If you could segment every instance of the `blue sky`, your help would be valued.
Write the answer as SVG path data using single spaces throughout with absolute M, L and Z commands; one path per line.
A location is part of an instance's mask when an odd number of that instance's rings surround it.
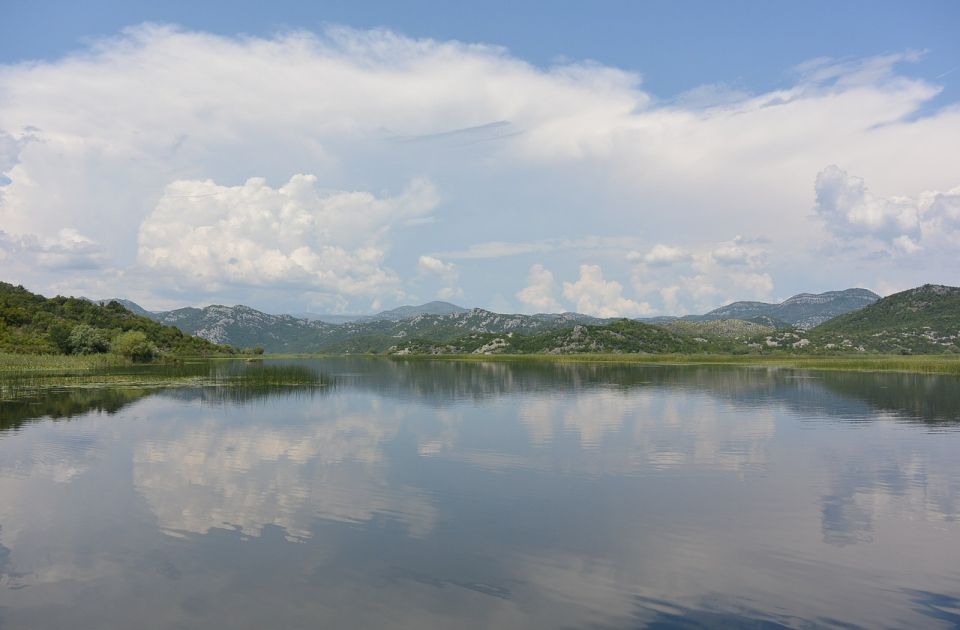
M 567 310 L 633 315 L 700 311 L 731 299 L 779 299 L 794 293 L 864 286 L 884 293 L 930 280 L 958 284 L 954 269 L 960 232 L 957 114 L 960 6 L 956 3 L 830 2 L 650 2 L 450 3 L 50 2 L 5 1 L 0 32 L 0 273 L 40 291 L 127 296 L 156 308 L 213 302 L 246 303 L 271 311 L 362 311 L 436 298 L 512 311 Z
M 6 0 L 0 28 L 0 61 L 14 62 L 26 59 L 53 59 L 75 50 L 91 37 L 109 36 L 130 25 L 149 21 L 179 24 L 187 28 L 228 35 L 244 33 L 261 37 L 292 29 L 316 30 L 333 23 L 364 29 L 385 27 L 416 37 L 491 43 L 509 48 L 514 55 L 539 65 L 549 65 L 560 59 L 589 59 L 641 73 L 647 88 L 664 99 L 702 84 L 722 82 L 760 91 L 786 84 L 791 67 L 814 57 L 859 58 L 909 49 L 930 51 L 917 71 L 931 78 L 960 66 L 960 41 L 953 26 L 960 24 L 960 4 L 950 1 L 909 3 L 878 0 L 778 3 L 758 1 L 694 2 L 680 0 L 596 2 L 358 2 L 350 0 L 311 2 L 282 0 L 273 2 L 168 0 L 164 2 Z

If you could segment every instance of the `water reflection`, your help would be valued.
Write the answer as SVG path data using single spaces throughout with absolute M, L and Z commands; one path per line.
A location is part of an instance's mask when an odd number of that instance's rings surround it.
M 320 406 L 286 405 L 269 409 L 277 420 L 265 426 L 259 422 L 263 409 L 233 409 L 229 415 L 207 413 L 183 418 L 177 408 L 156 410 L 152 416 L 166 419 L 161 429 L 136 446 L 133 453 L 133 484 L 149 504 L 164 531 L 171 533 L 204 533 L 215 527 L 231 528 L 248 535 L 259 535 L 266 524 L 281 526 L 289 540 L 302 540 L 311 536 L 310 528 L 318 518 L 349 522 L 369 521 L 375 514 L 388 515 L 402 521 L 413 535 L 425 535 L 433 525 L 434 508 L 417 489 L 390 482 L 383 444 L 396 436 L 403 418 L 383 411 L 375 400 L 372 405 L 356 405 L 344 400 L 323 401 Z
M 960 504 L 960 433 L 957 429 L 956 379 L 876 374 L 836 374 L 754 369 L 421 362 L 333 359 L 305 364 L 337 387 L 207 387 L 76 390 L 2 404 L 0 442 L 0 622 L 5 627 L 436 627 L 641 627 L 954 626 L 960 582 L 957 509 Z

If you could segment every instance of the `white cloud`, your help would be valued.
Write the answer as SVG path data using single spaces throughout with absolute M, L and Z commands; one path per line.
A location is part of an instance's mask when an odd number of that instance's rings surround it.
M 762 247 L 750 243 L 740 236 L 736 236 L 733 240 L 719 244 L 710 254 L 711 260 L 723 266 L 757 266 L 761 264 L 766 253 Z
M 541 264 L 534 264 L 530 269 L 528 275 L 528 284 L 516 294 L 517 299 L 525 306 L 537 312 L 556 313 L 564 309 L 556 299 L 555 294 L 555 283 L 553 274 Z
M 806 289 L 817 277 L 813 247 L 822 240 L 821 222 L 810 219 L 810 179 L 828 163 L 856 165 L 857 174 L 880 188 L 871 194 L 895 205 L 899 194 L 920 204 L 925 192 L 955 187 L 960 109 L 932 102 L 942 87 L 911 75 L 903 66 L 919 57 L 911 52 L 842 63 L 820 59 L 798 68 L 791 86 L 752 95 L 709 86 L 669 102 L 643 91 L 637 75 L 597 64 L 573 63 L 542 69 L 493 46 L 409 38 L 383 30 L 328 29 L 321 33 L 284 33 L 272 38 L 227 37 L 160 26 L 140 26 L 55 61 L 0 65 L 0 227 L 13 238 L 56 239 L 60 229 L 74 227 L 102 248 L 101 263 L 128 270 L 136 264 L 141 223 L 154 223 L 158 205 L 171 202 L 170 182 L 217 182 L 229 189 L 257 175 L 276 185 L 306 171 L 334 190 L 367 191 L 380 202 L 418 176 L 430 179 L 445 195 L 444 217 L 425 212 L 370 222 L 376 236 L 362 237 L 347 218 L 304 246 L 308 260 L 298 260 L 269 228 L 266 248 L 235 252 L 254 257 L 239 266 L 187 251 L 200 270 L 193 276 L 171 259 L 142 270 L 157 294 L 169 274 L 187 301 L 205 301 L 216 286 L 238 299 L 290 270 L 284 281 L 316 287 L 356 309 L 376 287 L 407 288 L 418 281 L 417 256 L 423 251 L 445 261 L 471 257 L 491 266 L 461 272 L 461 285 L 475 302 L 496 291 L 476 279 L 492 277 L 510 293 L 523 281 L 498 258 L 527 253 L 551 267 L 568 257 L 565 252 L 590 252 L 590 259 L 616 251 L 621 259 L 602 262 L 609 273 L 627 274 L 626 252 L 659 242 L 691 252 L 719 232 L 769 235 L 770 269 L 789 269 L 776 283 Z M 866 231 L 892 248 L 932 247 L 929 231 L 940 230 L 942 243 L 954 242 L 956 219 L 931 205 L 917 232 L 887 206 L 826 212 L 836 231 Z M 909 270 L 888 262 L 876 274 L 923 280 L 930 272 L 948 273 L 949 259 L 928 257 Z M 22 280 L 53 285 L 61 276 L 40 264 L 22 267 Z M 726 251 L 705 263 L 773 274 Z M 840 263 L 832 277 L 841 287 L 860 279 L 864 272 Z M 590 232 L 624 235 L 617 243 L 582 237 Z M 658 287 L 682 286 L 677 277 L 655 278 Z M 836 200 L 857 191 L 840 186 Z M 115 291 L 139 291 L 139 283 Z
M 575 311 L 599 317 L 625 317 L 649 315 L 654 312 L 649 304 L 636 302 L 622 296 L 623 288 L 619 282 L 605 280 L 600 265 L 580 265 L 580 278 L 575 282 L 563 282 L 563 296 L 575 304 Z
M 662 244 L 656 244 L 645 254 L 640 257 L 643 262 L 653 267 L 667 266 L 686 261 L 690 259 L 689 253 L 678 247 Z M 639 258 L 635 254 L 634 259 Z
M 638 239 L 634 237 L 606 237 L 594 235 L 573 239 L 546 239 L 529 242 L 515 242 L 493 241 L 473 244 L 464 249 L 442 252 L 437 254 L 447 258 L 460 259 L 488 259 L 533 254 L 540 254 L 563 251 L 617 251 L 636 246 Z
M 426 255 L 419 256 L 418 265 L 421 274 L 437 276 L 444 284 L 436 293 L 436 297 L 442 300 L 449 300 L 462 297 L 463 293 L 462 289 L 457 286 L 459 279 L 459 272 L 455 263 L 448 263 L 434 257 Z
M 720 242 L 710 241 L 667 246 L 658 244 L 646 252 L 633 252 L 627 259 L 637 261 L 632 270 L 632 285 L 637 295 L 660 304 L 657 310 L 662 314 L 681 315 L 688 313 L 702 313 L 713 309 L 722 303 L 744 299 L 767 299 L 773 288 L 773 279 L 767 268 L 768 251 L 765 239 L 737 236 L 732 239 Z M 690 261 L 690 265 L 679 265 L 668 261 Z
M 435 274 L 445 279 L 451 279 L 455 281 L 458 275 L 456 265 L 452 263 L 444 263 L 441 259 L 426 255 L 419 256 L 418 265 L 419 269 L 424 273 Z
M 849 238 L 872 236 L 888 242 L 904 236 L 913 240 L 919 236 L 920 224 L 918 209 L 908 198 L 884 198 L 874 196 L 866 187 L 863 179 L 848 174 L 835 165 L 831 165 L 820 171 L 816 179 L 816 211 L 825 222 L 830 230 L 839 236 Z
M 821 170 L 816 179 L 816 211 L 830 232 L 839 238 L 851 241 L 870 239 L 884 243 L 891 251 L 910 254 L 920 251 L 926 243 L 956 245 L 960 236 L 960 186 L 945 192 L 925 191 L 915 197 L 901 196 L 883 197 L 871 192 L 862 178 L 850 175 L 835 165 L 831 165 Z
M 251 178 L 241 186 L 227 187 L 208 181 L 177 181 L 168 186 L 163 197 L 141 226 L 139 234 L 139 260 L 149 268 L 177 274 L 185 281 L 214 285 L 223 282 L 246 285 L 286 284 L 309 288 L 323 288 L 350 295 L 374 294 L 391 288 L 398 283 L 394 273 L 382 265 L 385 254 L 384 237 L 396 222 L 431 211 L 438 199 L 430 183 L 416 180 L 400 196 L 379 198 L 367 192 L 320 192 L 316 186 L 317 178 L 311 175 L 296 175 L 278 189 L 271 188 L 262 178 Z
M 730 301 L 757 299 L 765 299 L 769 297 L 774 285 L 772 277 L 767 273 L 743 272 L 737 272 L 729 274 L 729 278 L 733 287 L 731 294 Z
M 42 237 L 32 234 L 13 236 L 0 231 L 0 258 L 15 254 L 21 263 L 38 266 L 51 271 L 82 270 L 96 269 L 102 267 L 105 262 L 105 255 L 101 245 L 72 228 L 62 228 L 54 236 Z
M 952 246 L 960 245 L 960 185 L 946 192 L 926 192 L 921 194 L 918 202 L 923 220 L 924 238 L 935 239 L 942 237 Z
M 687 313 L 680 304 L 680 295 L 681 287 L 677 286 L 662 287 L 659 290 L 665 312 L 674 315 L 683 315 Z
M 461 287 L 448 286 L 447 287 L 443 287 L 437 291 L 436 296 L 438 299 L 447 301 L 457 299 L 463 297 L 464 293 Z

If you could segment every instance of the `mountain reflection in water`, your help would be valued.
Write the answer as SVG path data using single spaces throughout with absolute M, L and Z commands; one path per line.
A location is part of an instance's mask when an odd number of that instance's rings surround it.
M 272 363 L 320 375 L 323 387 L 290 385 L 91 388 L 36 393 L 0 404 L 0 623 L 5 627 L 414 627 L 905 627 L 958 625 L 960 472 L 960 383 L 955 377 L 706 367 L 337 359 Z

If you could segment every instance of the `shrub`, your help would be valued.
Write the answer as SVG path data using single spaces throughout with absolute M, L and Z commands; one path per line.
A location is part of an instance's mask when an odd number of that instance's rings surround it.
M 144 332 L 136 330 L 133 330 L 121 333 L 114 338 L 112 344 L 112 351 L 116 354 L 126 357 L 135 361 L 149 361 L 155 358 L 158 354 L 158 350 L 155 345 L 150 342 L 147 336 Z
M 69 348 L 73 354 L 90 354 L 103 353 L 110 350 L 110 341 L 106 331 L 95 328 L 87 324 L 77 324 L 71 331 L 68 341 Z

